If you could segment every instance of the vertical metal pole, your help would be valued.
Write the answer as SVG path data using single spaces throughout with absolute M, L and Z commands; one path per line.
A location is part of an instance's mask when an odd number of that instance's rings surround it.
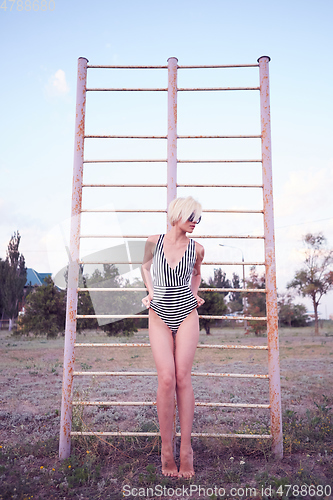
M 86 96 L 86 88 L 87 66 L 88 60 L 84 58 L 78 58 L 78 65 L 77 90 L 76 110 L 75 137 L 72 198 L 70 240 L 70 259 L 68 271 L 67 305 L 66 312 L 66 321 L 64 355 L 62 398 L 59 453 L 60 459 L 68 458 L 70 454 L 71 440 L 72 412 L 72 394 L 73 374 L 75 358 L 76 321 L 77 307 L 77 293 L 79 273 L 80 225 L 81 221 L 82 191 L 84 148 L 85 112 Z
M 167 207 L 169 206 L 170 202 L 177 197 L 177 77 L 178 59 L 173 57 L 168 59 L 168 123 L 167 146 Z M 167 225 L 167 229 L 170 230 L 170 224 L 168 221 Z
M 268 345 L 269 392 L 270 392 L 272 448 L 273 453 L 279 458 L 283 458 L 283 445 L 281 403 L 280 377 L 279 354 L 278 323 L 276 280 L 275 253 L 274 220 L 273 215 L 273 196 L 271 150 L 270 109 L 269 86 L 269 65 L 270 57 L 263 56 L 258 59 L 259 67 L 260 85 L 261 130 L 262 140 L 262 167 L 263 189 L 264 221 L 265 251 L 266 281 L 267 297 L 266 295 L 267 317 Z
M 170 202 L 177 197 L 177 79 L 178 59 L 174 57 L 168 59 L 168 123 L 167 146 L 167 207 L 169 206 Z M 175 456 L 176 454 L 176 408 L 177 402 L 175 393 L 174 405 L 173 426 L 173 450 Z M 167 219 L 167 230 L 170 230 L 171 226 L 170 222 Z M 174 356 L 175 354 L 175 336 L 173 336 L 174 346 Z

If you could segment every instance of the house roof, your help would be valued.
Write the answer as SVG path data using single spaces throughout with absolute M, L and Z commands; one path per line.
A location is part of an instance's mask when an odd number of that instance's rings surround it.
M 44 284 L 44 281 L 46 277 L 51 276 L 51 273 L 39 273 L 33 269 L 31 268 L 27 268 L 27 277 L 25 286 L 40 286 Z

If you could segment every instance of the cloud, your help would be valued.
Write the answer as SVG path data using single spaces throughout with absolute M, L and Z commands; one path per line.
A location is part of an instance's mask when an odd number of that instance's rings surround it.
M 283 187 L 282 193 L 276 197 L 276 215 L 280 217 L 295 215 L 299 215 L 300 220 L 304 218 L 302 215 L 311 213 L 320 209 L 325 209 L 325 201 L 330 203 L 333 180 L 333 173 L 332 168 L 324 168 L 318 169 L 313 168 L 303 171 L 293 171 L 289 173 L 289 178 Z M 326 206 L 328 210 L 329 205 Z
M 56 96 L 65 95 L 69 93 L 69 87 L 66 80 L 66 76 L 64 71 L 60 69 L 55 72 L 55 74 L 50 77 L 48 83 L 45 88 L 46 90 L 47 95 L 52 96 Z
M 0 198 L 0 224 L 2 240 L 5 229 L 10 227 L 15 229 L 15 228 L 20 226 L 21 219 L 17 215 L 15 204 L 13 200 L 7 200 L 3 198 Z

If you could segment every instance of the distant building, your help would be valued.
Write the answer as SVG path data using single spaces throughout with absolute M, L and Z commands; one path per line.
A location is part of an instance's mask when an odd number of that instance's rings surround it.
M 45 279 L 49 276 L 51 276 L 51 273 L 40 273 L 31 268 L 27 268 L 27 274 L 26 283 L 24 287 L 24 295 L 20 304 L 19 305 L 19 311 L 18 315 L 20 316 L 24 314 L 25 310 L 25 303 L 27 294 L 29 293 L 32 287 L 37 287 L 41 286 L 45 283 Z
M 44 280 L 48 277 L 51 276 L 51 273 L 40 273 L 31 268 L 27 268 L 27 277 L 26 281 L 25 288 L 37 286 L 41 286 L 44 284 Z
M 307 322 L 314 321 L 315 319 L 315 315 L 314 311 L 312 312 L 313 311 L 308 312 L 310 311 L 306 312 L 306 320 Z M 318 311 L 318 317 L 320 320 L 319 316 L 321 316 L 321 312 Z

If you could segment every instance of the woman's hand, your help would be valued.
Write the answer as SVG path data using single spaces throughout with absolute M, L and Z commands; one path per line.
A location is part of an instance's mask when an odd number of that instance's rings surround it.
M 147 296 L 142 299 L 142 302 L 144 306 L 148 309 L 149 309 L 151 300 L 152 300 L 152 298 L 150 294 L 147 295 Z
M 197 307 L 199 307 L 205 303 L 205 300 L 197 295 L 195 295 L 196 301 L 197 299 L 197 305 L 198 303 Z

